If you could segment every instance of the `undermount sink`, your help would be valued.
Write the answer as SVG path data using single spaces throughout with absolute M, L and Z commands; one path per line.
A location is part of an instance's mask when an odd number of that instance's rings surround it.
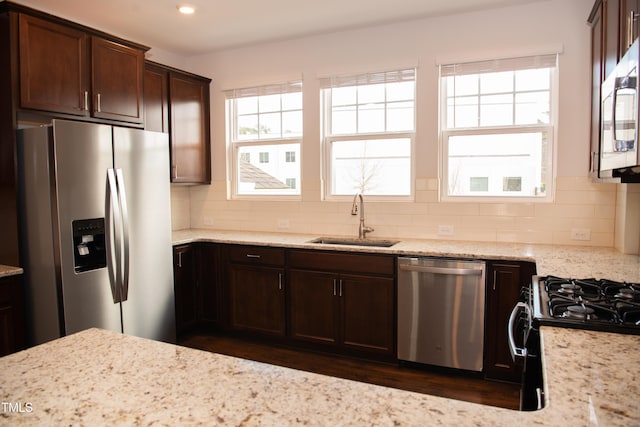
M 337 245 L 363 246 L 374 247 L 390 247 L 400 242 L 398 241 L 388 240 L 366 239 L 349 238 L 329 237 L 319 237 L 308 242 L 311 243 Z

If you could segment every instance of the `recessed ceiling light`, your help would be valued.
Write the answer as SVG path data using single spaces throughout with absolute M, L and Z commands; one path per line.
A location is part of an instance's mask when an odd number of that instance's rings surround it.
M 187 5 L 178 5 L 177 8 L 181 14 L 192 14 L 195 12 L 195 8 L 193 6 Z

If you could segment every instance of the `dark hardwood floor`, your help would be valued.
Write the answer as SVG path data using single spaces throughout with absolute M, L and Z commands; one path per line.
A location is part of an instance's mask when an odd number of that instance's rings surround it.
M 224 335 L 202 334 L 192 334 L 181 339 L 178 343 L 184 346 L 316 373 L 411 391 L 510 409 L 519 409 L 519 385 L 488 381 L 468 375 L 460 375 L 439 372 L 427 369 L 366 361 L 344 357 L 297 350 L 280 346 L 268 345 L 251 340 Z

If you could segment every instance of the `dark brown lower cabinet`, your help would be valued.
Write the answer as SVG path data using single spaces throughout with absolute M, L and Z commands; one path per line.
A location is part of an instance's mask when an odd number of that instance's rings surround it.
M 292 340 L 333 351 L 391 359 L 395 357 L 395 296 L 394 259 L 376 255 L 327 253 L 315 253 L 307 251 L 298 251 L 290 254 L 289 260 L 293 266 L 317 267 L 333 265 L 338 269 L 332 271 L 294 268 L 288 269 L 290 336 Z M 380 270 L 381 275 L 360 273 L 368 270 Z M 346 272 L 340 267 L 351 268 L 354 272 Z
M 281 268 L 265 267 L 260 266 L 232 264 L 229 268 L 230 318 L 231 329 L 257 332 L 263 334 L 279 336 L 285 336 L 285 298 L 283 276 L 285 271 Z
M 337 309 L 336 275 L 324 272 L 289 270 L 289 278 L 291 337 L 297 340 L 325 344 L 335 345 L 338 341 L 338 319 L 339 313 Z
M 179 336 L 191 330 L 196 326 L 198 318 L 198 305 L 196 275 L 196 264 L 195 251 L 193 245 L 183 245 L 174 247 L 174 287 L 175 299 L 176 331 Z
M 356 275 L 340 275 L 342 295 L 340 297 L 341 331 L 340 335 L 342 346 L 361 351 L 372 352 L 395 356 L 394 336 L 395 326 L 394 294 L 395 282 L 393 278 Z
M 521 382 L 521 367 L 514 363 L 510 354 L 508 338 L 508 322 L 511 311 L 519 299 L 522 287 L 528 286 L 536 271 L 535 264 L 526 262 L 503 262 L 488 262 L 485 335 L 484 372 L 485 378 L 513 382 Z
M 210 329 L 217 328 L 222 324 L 223 298 L 220 282 L 219 255 L 220 248 L 218 244 L 210 243 L 193 243 L 174 247 L 174 284 L 176 319 L 176 329 L 179 336 L 188 333 L 198 327 L 204 327 Z
M 209 328 L 217 328 L 223 323 L 224 297 L 220 284 L 221 278 L 220 259 L 220 245 L 213 243 L 203 243 L 194 244 L 196 251 L 197 258 L 196 273 L 196 278 L 199 289 L 199 303 L 198 307 L 199 321 L 199 325 Z
M 226 299 L 228 307 L 228 325 L 231 330 L 245 332 L 257 335 L 276 337 L 284 337 L 286 333 L 286 296 L 284 271 L 285 255 L 285 250 L 280 248 L 246 245 L 225 245 L 224 252 L 224 263 L 226 267 L 225 283 L 228 294 Z
M 21 350 L 25 348 L 25 317 L 22 278 L 21 274 L 0 278 L 0 357 Z

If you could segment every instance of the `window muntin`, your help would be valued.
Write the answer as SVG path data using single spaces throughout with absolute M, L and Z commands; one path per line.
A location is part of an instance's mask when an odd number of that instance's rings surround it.
M 300 138 L 302 134 L 302 99 L 301 92 L 269 95 L 264 95 L 245 97 L 235 99 L 236 126 L 234 136 L 234 141 L 242 141 L 291 138 Z
M 300 146 L 302 138 L 302 102 L 301 81 L 296 81 L 284 84 L 238 89 L 226 92 L 229 122 L 229 136 L 233 189 L 233 196 L 253 196 L 257 195 L 280 196 L 300 196 Z
M 412 196 L 412 149 L 415 131 L 415 69 L 388 72 L 323 79 L 321 86 L 323 90 L 324 113 L 325 177 L 325 193 L 327 197 L 351 195 L 357 192 L 380 197 L 395 196 Z
M 442 118 L 441 122 L 442 184 L 442 198 L 452 200 L 457 197 L 490 197 L 547 200 L 551 198 L 550 186 L 553 181 L 552 170 L 554 123 L 552 99 L 554 99 L 556 54 L 542 57 L 526 58 L 478 63 L 441 66 Z M 486 191 L 483 182 L 480 177 L 486 177 Z

